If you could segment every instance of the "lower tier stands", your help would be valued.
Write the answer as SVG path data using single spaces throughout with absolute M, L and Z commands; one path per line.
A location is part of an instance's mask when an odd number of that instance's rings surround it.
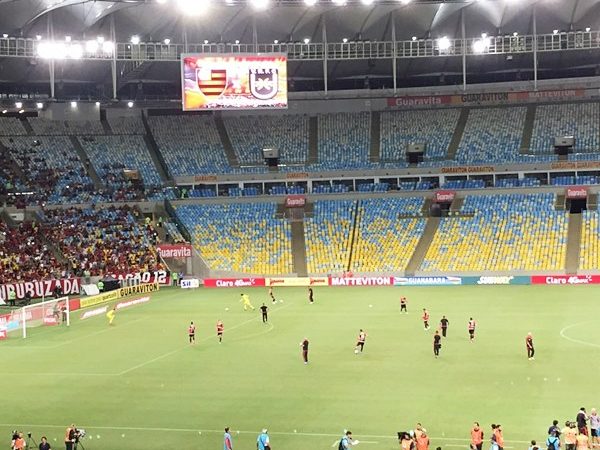
M 184 205 L 176 207 L 176 214 L 191 234 L 194 246 L 211 269 L 252 274 L 289 274 L 293 272 L 291 245 L 291 226 L 287 221 L 276 217 L 276 203 L 232 203 L 215 205 Z
M 426 219 L 420 217 L 424 203 L 424 197 L 410 197 L 408 198 L 393 198 L 361 200 L 358 206 L 358 210 L 350 269 L 354 272 L 396 272 L 405 270 L 424 230 Z
M 319 274 L 339 273 L 347 271 L 350 263 L 350 249 L 356 213 L 356 201 L 346 200 L 325 200 L 314 202 L 314 216 L 305 220 L 304 230 L 306 246 L 307 268 L 308 273 Z
M 597 210 L 582 211 L 582 223 L 580 249 L 579 268 L 581 270 L 598 270 L 600 267 L 600 227 L 599 214 Z
M 554 210 L 555 195 L 550 193 L 541 194 L 521 194 L 478 196 L 467 196 L 462 208 L 462 212 L 474 212 L 473 217 L 443 218 L 422 265 L 420 270 L 429 271 L 478 271 L 493 270 L 500 271 L 523 270 L 562 270 L 565 265 L 568 217 L 567 213 Z

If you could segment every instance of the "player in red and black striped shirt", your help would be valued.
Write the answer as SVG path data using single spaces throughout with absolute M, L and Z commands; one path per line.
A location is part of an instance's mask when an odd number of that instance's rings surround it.
M 192 321 L 189 326 L 188 328 L 189 342 L 191 344 L 195 344 L 195 330 L 196 328 L 193 321 Z
M 222 321 L 218 321 L 216 325 L 217 335 L 220 344 L 222 342 L 222 338 L 224 330 L 224 325 Z

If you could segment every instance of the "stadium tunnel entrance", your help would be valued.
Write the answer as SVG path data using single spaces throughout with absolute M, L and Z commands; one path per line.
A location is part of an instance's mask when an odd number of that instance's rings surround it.
M 583 211 L 588 209 L 587 206 L 587 198 L 580 198 L 576 199 L 567 199 L 566 202 L 566 209 L 571 213 L 580 213 Z

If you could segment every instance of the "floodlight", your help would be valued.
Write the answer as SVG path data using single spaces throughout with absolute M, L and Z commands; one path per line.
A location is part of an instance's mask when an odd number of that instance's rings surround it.
M 103 36 L 98 36 L 97 38 L 97 42 L 101 44 L 101 42 L 102 44 L 105 40 Z
M 162 4 L 166 3 L 167 0 L 155 0 L 158 2 L 156 3 Z
M 205 45 L 209 44 L 209 40 L 206 40 L 205 38 L 204 43 Z
M 410 3 L 412 0 L 400 0 L 401 3 L 405 4 L 405 5 Z
M 91 40 L 86 42 L 86 47 L 85 49 L 87 53 L 95 53 L 98 51 L 99 45 L 97 41 L 95 40 Z
M 334 4 L 340 6 L 344 6 L 347 2 L 347 0 L 332 0 Z
M 128 107 L 131 108 L 135 105 L 134 104 L 132 101 L 129 101 L 127 104 Z
M 474 41 L 472 46 L 474 54 L 475 53 L 483 53 L 485 50 L 485 45 L 483 41 L 484 40 L 479 39 Z
M 310 42 L 310 38 L 304 38 L 303 42 L 305 43 L 303 44 L 309 44 Z
M 235 40 L 235 44 L 237 45 L 241 42 L 239 40 Z
M 102 104 L 98 101 L 94 103 L 96 104 L 95 105 L 98 107 Z
M 251 5 L 256 9 L 266 9 L 269 4 L 269 0 L 251 0 Z
M 172 41 L 168 38 L 165 38 L 163 42 L 164 42 L 165 45 L 169 45 L 171 42 Z
M 42 103 L 38 103 L 40 102 L 36 103 L 37 110 L 38 109 L 43 109 L 44 104 Z
M 438 46 L 440 50 L 444 51 L 449 49 L 451 45 L 451 41 L 445 36 L 439 39 L 438 40 Z
M 586 27 L 585 31 L 586 29 L 586 32 L 590 32 L 591 30 L 591 28 L 590 27 Z
M 274 41 L 274 44 L 278 44 L 279 42 L 276 38 Z
M 518 36 L 518 32 L 514 32 L 513 35 L 515 37 L 517 37 Z
M 83 55 L 83 49 L 81 45 L 79 44 L 73 44 L 68 47 L 67 56 L 73 59 L 81 59 Z
M 312 6 L 316 5 L 317 1 L 318 0 L 304 0 L 304 3 L 308 6 Z
M 372 5 L 374 2 L 374 0 L 361 0 L 361 3 L 366 6 Z
M 210 5 L 210 0 L 205 0 L 201 1 L 195 0 L 176 0 L 178 6 L 181 12 L 187 15 L 192 16 L 198 16 L 204 13 Z
M 65 35 L 65 41 L 67 42 L 71 42 L 72 39 L 71 36 L 67 35 L 66 37 Z
M 36 35 L 36 40 L 38 40 L 38 41 L 42 39 L 42 36 L 40 35 Z
M 416 36 L 412 36 L 412 41 L 416 41 L 417 39 L 417 37 Z
M 23 105 L 23 103 L 21 102 L 17 102 L 16 101 L 15 106 L 17 109 L 21 109 Z
M 135 45 L 138 45 L 140 43 L 140 39 L 139 36 L 135 35 L 131 37 L 130 42 Z
M 77 106 L 77 102 L 75 101 L 71 101 L 70 105 L 72 109 L 73 108 L 76 108 Z
M 6 110 L 2 110 L 2 114 L 6 114 L 8 111 L 5 109 Z
M 102 49 L 103 53 L 108 54 L 109 54 L 113 53 L 114 49 L 114 43 L 110 41 L 104 41 L 102 45 Z
M 559 30 L 558 29 L 554 29 L 553 32 L 554 36 L 555 35 L 559 33 Z
M 20 113 L 18 114 L 23 114 L 25 111 L 22 109 L 18 111 Z
M 482 38 L 485 39 L 486 39 L 488 35 L 486 34 L 488 33 L 483 32 L 481 35 Z
M 39 57 L 46 59 L 64 59 L 67 55 L 67 49 L 64 43 L 60 42 L 41 42 L 38 46 L 37 51 Z
M 1 36 L 3 36 L 4 39 L 5 37 L 5 39 L 9 37 L 9 35 L 5 33 Z
M 347 38 L 343 38 L 342 41 L 343 43 L 347 43 L 348 41 L 348 39 Z

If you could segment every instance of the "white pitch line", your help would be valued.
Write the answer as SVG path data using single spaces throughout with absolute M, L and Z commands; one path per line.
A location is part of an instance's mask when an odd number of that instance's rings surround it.
M 189 343 L 188 345 L 181 347 L 158 356 L 152 359 L 122 371 L 115 375 L 121 376 L 148 365 L 168 357 L 190 347 Z M 234 326 L 227 330 L 233 330 L 252 322 L 257 321 L 261 318 L 259 317 L 255 317 Z M 215 337 L 211 336 L 203 339 L 198 342 L 205 342 Z M 291 305 L 287 304 L 284 306 L 276 309 L 275 311 L 279 311 Z
M 156 432 L 167 432 L 196 433 L 200 432 L 205 433 L 215 433 L 222 434 L 224 430 L 204 429 L 176 428 L 131 427 L 109 426 L 95 426 L 87 424 L 82 424 L 81 427 L 87 430 L 106 430 L 129 431 Z M 341 433 L 322 433 L 300 432 L 268 431 L 270 435 L 293 436 L 318 437 L 339 437 Z M 9 424 L 4 424 L 0 423 L 0 427 L 20 427 L 43 428 L 54 428 L 63 429 L 65 425 L 17 424 L 13 423 Z M 430 437 L 431 440 L 442 441 L 455 441 L 470 442 L 470 438 L 438 437 Z M 360 434 L 360 436 L 369 439 L 391 439 L 397 441 L 397 436 L 393 435 L 366 435 Z M 232 430 L 237 433 L 242 434 L 258 434 L 258 429 L 254 431 L 240 430 Z M 509 440 L 512 443 L 518 443 L 529 444 L 530 441 Z M 364 441 L 360 440 L 360 443 L 377 443 L 377 441 Z M 458 444 L 445 444 L 448 446 L 455 446 Z M 514 447 L 504 446 L 509 449 Z
M 598 344 L 593 343 L 576 339 L 570 337 L 565 334 L 567 330 L 585 323 L 589 323 L 591 321 L 583 321 L 585 322 L 581 322 L 569 325 L 565 327 L 560 330 L 560 336 L 565 339 L 571 342 L 584 345 L 600 348 L 600 345 Z

